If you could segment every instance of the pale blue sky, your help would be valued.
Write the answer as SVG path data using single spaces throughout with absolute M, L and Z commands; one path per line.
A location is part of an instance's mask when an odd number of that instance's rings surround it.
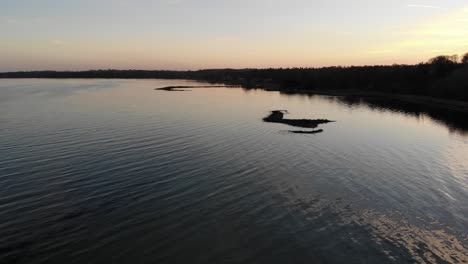
M 423 1 L 397 0 L 388 1 L 374 0 L 326 0 L 240 0 L 234 1 L 212 0 L 90 0 L 73 1 L 31 0 L 0 0 L 0 71 L 51 69 L 69 69 L 74 70 L 104 68 L 185 69 L 228 67 L 272 67 L 416 63 L 438 54 L 468 52 L 468 0 Z

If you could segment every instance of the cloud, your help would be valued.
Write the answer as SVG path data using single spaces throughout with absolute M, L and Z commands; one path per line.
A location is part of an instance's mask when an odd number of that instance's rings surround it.
M 406 6 L 413 8 L 419 8 L 434 9 L 439 9 L 442 7 L 438 6 L 431 5 L 417 4 L 409 4 Z
M 49 42 L 53 45 L 60 46 L 67 44 L 66 42 L 60 39 L 54 39 Z
M 183 0 L 166 0 L 165 4 L 166 3 L 168 5 L 178 5 L 183 3 L 185 1 Z
M 371 54 L 385 54 L 394 53 L 397 51 L 390 49 L 385 49 L 381 50 L 372 50 L 368 52 Z
M 13 24 L 17 24 L 19 21 L 16 19 L 9 17 L 0 17 L 0 22 L 11 25 Z
M 54 19 L 50 17 L 46 17 L 26 18 L 28 19 L 22 18 L 15 18 L 7 16 L 0 16 L 0 24 L 6 24 L 11 26 L 15 25 L 22 26 L 26 26 L 33 25 L 50 23 L 54 21 Z
M 393 51 L 400 56 L 413 60 L 419 59 L 424 60 L 432 56 L 443 54 L 460 54 L 465 53 L 468 48 L 468 14 L 463 7 L 462 9 L 441 13 L 426 19 L 420 23 L 408 27 L 396 40 L 385 43 L 371 51 L 370 54 L 377 56 L 392 55 L 389 51 Z

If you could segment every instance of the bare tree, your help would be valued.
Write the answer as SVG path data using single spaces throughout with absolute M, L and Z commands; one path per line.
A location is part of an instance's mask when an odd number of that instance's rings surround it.
M 468 53 L 466 53 L 466 54 L 462 56 L 461 62 L 464 64 L 468 64 Z
M 458 61 L 458 55 L 450 55 L 452 56 L 444 55 L 440 55 L 442 56 L 438 56 L 431 59 L 429 61 L 430 64 L 438 64 L 442 65 L 447 64 L 456 64 Z

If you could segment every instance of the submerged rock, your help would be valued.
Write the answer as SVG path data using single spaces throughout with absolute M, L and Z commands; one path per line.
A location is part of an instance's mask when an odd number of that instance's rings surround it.
M 289 131 L 290 133 L 299 134 L 316 134 L 321 133 L 325 130 L 321 129 L 317 129 L 319 130 L 305 131 L 295 131 L 291 130 Z

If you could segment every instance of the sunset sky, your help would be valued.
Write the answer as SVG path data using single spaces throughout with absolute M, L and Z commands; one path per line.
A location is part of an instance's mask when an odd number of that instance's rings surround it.
M 274 67 L 313 67 L 335 65 L 357 65 L 374 64 L 417 63 L 439 54 L 460 54 L 468 52 L 468 0 L 391 0 L 229 0 L 85 0 L 77 1 L 61 0 L 0 0 L 0 71 L 35 70 L 51 69 L 56 70 L 115 69 L 176 69 Z

